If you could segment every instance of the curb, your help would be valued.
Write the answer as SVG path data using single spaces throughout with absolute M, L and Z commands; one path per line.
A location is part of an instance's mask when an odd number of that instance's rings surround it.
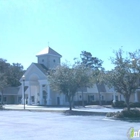
M 80 115 L 85 116 L 94 115 L 103 116 L 107 114 L 109 112 L 97 112 L 83 111 L 79 111 L 71 110 L 73 111 L 67 110 L 45 110 L 31 109 L 24 109 L 26 110 L 22 109 L 7 109 L 3 108 L 3 109 L 0 110 L 3 111 L 22 111 L 37 112 L 47 112 L 56 113 L 54 112 L 58 113 L 62 113 L 66 115 Z
M 31 109 L 24 109 L 26 110 L 22 109 L 1 109 L 1 111 L 24 111 L 37 112 L 64 112 L 66 110 L 45 110 Z

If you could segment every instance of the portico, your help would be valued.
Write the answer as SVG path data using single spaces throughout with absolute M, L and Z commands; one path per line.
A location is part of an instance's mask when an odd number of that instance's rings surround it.
M 24 91 L 25 93 L 25 103 L 29 105 L 33 105 L 31 104 L 38 105 L 51 105 L 50 89 L 49 84 L 47 80 L 47 78 L 43 80 L 39 80 L 39 77 L 35 74 L 34 74 L 30 76 L 29 81 L 27 80 L 28 78 L 27 79 L 25 75 L 25 81 L 22 81 L 22 103 L 24 103 Z

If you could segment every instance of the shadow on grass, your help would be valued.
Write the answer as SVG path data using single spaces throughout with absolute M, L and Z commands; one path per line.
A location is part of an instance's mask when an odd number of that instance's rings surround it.
M 140 117 L 133 118 L 129 118 L 125 117 L 126 118 L 112 118 L 110 119 L 123 121 L 129 122 L 133 122 L 131 123 L 137 122 L 135 123 L 140 123 Z
M 95 112 L 81 111 L 72 111 L 74 110 L 69 111 L 71 110 L 67 110 L 62 113 L 65 115 L 73 115 L 86 116 L 92 116 L 90 115 L 98 116 L 104 116 L 107 114 L 103 112 Z

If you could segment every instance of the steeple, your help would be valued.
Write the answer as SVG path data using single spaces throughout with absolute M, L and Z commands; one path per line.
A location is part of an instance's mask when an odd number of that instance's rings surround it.
M 48 69 L 54 68 L 58 65 L 60 64 L 60 60 L 62 56 L 54 50 L 48 46 L 48 47 L 44 49 L 36 55 L 38 59 L 38 63 L 41 64 L 42 64 L 48 68 L 50 68 Z

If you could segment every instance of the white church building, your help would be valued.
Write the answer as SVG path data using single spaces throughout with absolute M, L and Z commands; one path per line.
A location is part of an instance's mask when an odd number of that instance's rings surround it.
M 24 74 L 21 78 L 20 80 L 21 86 L 19 87 L 10 87 L 5 89 L 4 92 L 3 96 L 4 98 L 3 102 L 6 104 L 24 104 L 24 102 L 29 105 L 55 105 L 53 106 L 60 105 L 67 105 L 69 104 L 67 99 L 65 95 L 57 92 L 54 92 L 50 87 L 47 77 L 48 70 L 54 68 L 59 65 L 60 65 L 61 59 L 62 56 L 50 47 L 47 47 L 36 55 L 37 59 L 37 63 L 33 63 L 29 66 Z M 98 85 L 99 84 L 94 84 L 92 88 L 85 88 L 83 89 L 84 93 L 84 98 L 85 104 L 98 104 L 100 99 L 100 101 L 104 104 L 111 104 L 113 100 L 124 100 L 123 96 L 118 93 L 116 93 L 113 89 L 109 89 L 106 85 L 102 84 Z M 79 89 L 76 94 L 74 98 L 75 105 L 80 105 L 82 102 L 82 94 L 80 89 Z M 139 89 L 130 97 L 130 102 L 140 102 L 140 89 Z M 1 101 L 1 94 L 0 96 L 0 103 Z

